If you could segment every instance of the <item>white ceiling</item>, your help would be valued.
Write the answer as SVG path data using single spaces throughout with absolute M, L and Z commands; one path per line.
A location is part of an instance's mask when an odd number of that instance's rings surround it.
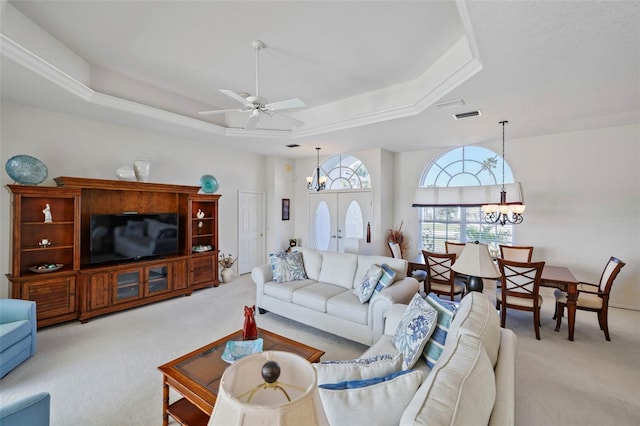
M 506 138 L 525 137 L 575 130 L 640 122 L 640 1 L 603 2 L 599 1 L 258 1 L 58 1 L 2 0 L 0 95 L 10 101 L 255 152 L 296 158 L 315 155 L 314 146 L 322 146 L 324 155 L 378 147 L 397 152 L 484 142 L 501 138 L 500 120 L 510 120 Z M 286 113 L 307 123 L 296 130 L 261 130 L 249 133 L 235 127 L 243 125 L 246 115 L 199 117 L 198 110 L 237 108 L 235 101 L 219 93 L 218 89 L 255 93 L 255 57 L 251 41 L 260 38 L 268 47 L 260 52 L 260 94 L 272 101 L 300 97 L 308 107 Z M 466 105 L 448 109 L 436 107 L 436 103 L 462 98 Z M 483 111 L 480 117 L 454 120 L 451 114 L 476 110 Z M 283 123 L 261 119 L 262 126 L 280 127 Z M 290 143 L 301 144 L 301 148 L 285 148 Z

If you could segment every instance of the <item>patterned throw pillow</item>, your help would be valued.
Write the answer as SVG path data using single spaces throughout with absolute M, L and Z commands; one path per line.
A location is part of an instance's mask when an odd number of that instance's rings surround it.
M 381 267 L 382 271 L 382 275 L 378 281 L 371 298 L 375 297 L 375 296 L 385 288 L 393 283 L 393 282 L 397 273 L 386 264 L 382 264 Z
M 409 369 L 413 367 L 422 354 L 423 349 L 430 336 L 434 332 L 437 321 L 437 312 L 418 292 L 413 298 L 407 307 L 393 336 L 392 341 L 394 345 L 403 355 L 403 369 Z
M 289 253 L 283 252 L 282 253 L 270 254 L 271 265 L 273 276 L 273 280 L 278 283 L 307 279 L 304 266 L 301 252 L 293 252 Z
M 371 297 L 382 274 L 382 269 L 379 265 L 373 264 L 368 270 L 365 274 L 361 283 L 358 287 L 353 290 L 353 292 L 358 298 L 361 303 L 366 303 Z
M 442 300 L 435 293 L 430 293 L 425 300 L 438 312 L 437 319 L 437 324 L 433 333 L 430 337 L 423 350 L 423 354 L 428 365 L 431 369 L 442 353 L 451 322 L 455 314 L 455 304 Z
M 394 355 L 386 354 L 369 357 L 350 360 L 346 360 L 324 361 L 312 364 L 317 373 L 317 380 L 318 384 L 333 383 L 355 380 L 364 380 L 387 375 L 400 370 L 402 366 L 402 354 L 398 353 Z

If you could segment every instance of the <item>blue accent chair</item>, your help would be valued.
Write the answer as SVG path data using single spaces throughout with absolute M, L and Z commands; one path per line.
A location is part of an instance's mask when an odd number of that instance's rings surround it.
M 5 426 L 49 426 L 50 422 L 50 394 L 46 392 L 42 392 L 37 394 L 29 396 L 4 406 L 0 407 L 0 425 Z
M 0 379 L 6 375 L 16 367 L 30 357 L 36 352 L 36 332 L 37 328 L 36 307 L 36 303 L 32 301 L 17 299 L 0 299 Z

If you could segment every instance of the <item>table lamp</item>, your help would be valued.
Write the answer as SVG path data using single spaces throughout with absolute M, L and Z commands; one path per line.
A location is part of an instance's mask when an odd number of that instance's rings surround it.
M 215 405 L 208 426 L 222 425 L 226 426 L 239 425 L 329 425 L 317 389 L 316 371 L 307 360 L 293 353 L 280 351 L 265 351 L 260 353 L 247 356 L 235 362 L 226 369 L 222 377 Z
M 470 276 L 467 282 L 467 287 L 468 291 L 483 291 L 483 282 L 482 278 L 499 278 L 501 275 L 498 269 L 492 260 L 488 249 L 488 245 L 476 242 L 474 243 L 467 243 L 459 257 L 451 267 L 453 271 Z

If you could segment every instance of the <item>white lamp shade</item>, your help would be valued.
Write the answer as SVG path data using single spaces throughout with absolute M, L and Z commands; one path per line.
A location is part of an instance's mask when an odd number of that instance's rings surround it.
M 266 426 L 277 425 L 329 425 L 317 389 L 316 371 L 307 360 L 295 354 L 281 351 L 267 351 L 242 358 L 227 368 L 222 376 L 215 405 L 208 426 L 262 425 Z M 262 367 L 268 361 L 276 361 L 282 370 L 278 381 L 286 391 L 291 399 L 289 402 L 282 391 L 270 388 L 257 390 L 253 396 L 250 403 L 246 402 L 249 392 L 265 382 L 261 375 Z
M 475 277 L 488 278 L 496 278 L 500 277 L 500 272 L 492 260 L 488 248 L 486 244 L 467 243 L 458 259 L 456 260 L 451 269 L 459 273 Z

